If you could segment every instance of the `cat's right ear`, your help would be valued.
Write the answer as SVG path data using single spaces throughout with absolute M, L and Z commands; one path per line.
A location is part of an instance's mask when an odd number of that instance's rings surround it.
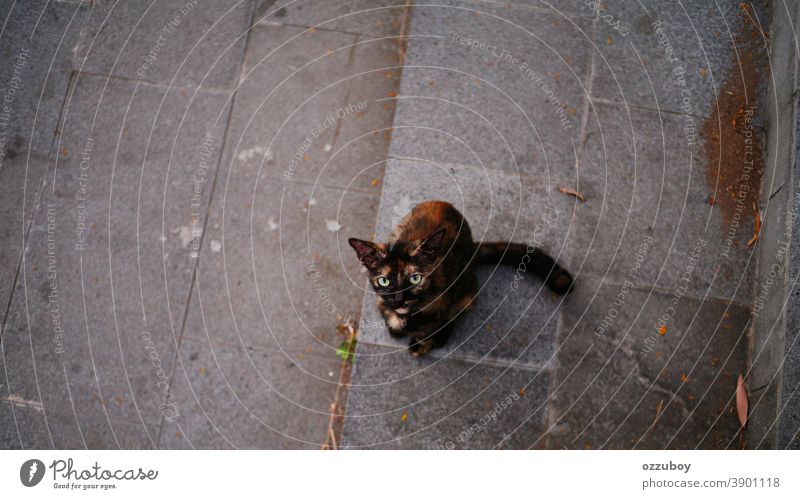
M 351 246 L 355 250 L 360 261 L 363 265 L 369 269 L 375 268 L 380 260 L 382 260 L 386 256 L 379 246 L 374 243 L 354 238 L 351 238 L 347 240 Z

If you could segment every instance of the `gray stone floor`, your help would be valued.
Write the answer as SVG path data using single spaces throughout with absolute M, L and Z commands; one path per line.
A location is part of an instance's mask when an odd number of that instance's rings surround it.
M 16 93 L 3 139 L 3 163 L 0 169 L 2 334 L 0 343 L 0 448 L 320 448 L 326 441 L 342 363 L 336 352 L 344 337 L 337 327 L 360 310 L 359 268 L 355 259 L 340 257 L 349 235 L 374 224 L 395 107 L 381 101 L 399 88 L 399 33 L 406 12 L 402 1 L 353 2 L 348 10 L 329 2 L 299 1 L 283 8 L 273 1 L 208 2 L 202 1 L 96 2 L 0 2 L 4 26 L 0 39 L 4 61 L 26 58 L 16 76 L 10 63 L 2 66 L 2 88 Z M 339 22 L 324 21 L 351 13 Z
M 411 16 L 406 65 L 401 84 L 376 234 L 383 239 L 405 206 L 433 197 L 449 200 L 464 212 L 476 237 L 491 240 L 538 241 L 578 276 L 576 291 L 564 299 L 552 295 L 537 282 L 511 290 L 512 268 L 484 269 L 477 309 L 461 322 L 451 344 L 421 361 L 408 357 L 405 343 L 392 340 L 379 325 L 361 328 L 345 423 L 343 445 L 355 448 L 736 448 L 742 445 L 733 400 L 739 373 L 746 375 L 754 248 L 746 245 L 754 230 L 753 214 L 742 217 L 731 248 L 726 250 L 725 239 L 730 223 L 709 199 L 716 193 L 708 181 L 709 158 L 702 126 L 714 118 L 714 103 L 735 60 L 732 38 L 746 18 L 738 2 L 666 2 L 603 2 L 601 16 L 591 8 L 596 2 L 501 2 L 446 0 L 428 5 L 418 1 Z M 372 297 L 367 294 L 362 315 L 369 326 L 378 321 Z M 686 69 L 684 93 L 676 83 L 675 66 Z M 570 188 L 586 196 L 583 202 L 558 190 Z M 753 11 L 766 21 L 765 6 L 757 3 Z M 675 63 L 664 55 L 667 43 L 674 51 Z M 692 105 L 687 114 L 681 107 L 687 94 Z M 661 37 L 654 22 L 659 21 L 668 42 Z
M 733 400 L 738 374 L 746 374 L 753 285 L 753 216 L 743 216 L 729 251 L 724 248 L 730 222 L 709 199 L 717 194 L 708 180 L 709 156 L 701 128 L 714 119 L 714 104 L 736 58 L 733 41 L 745 17 L 739 2 L 604 1 L 601 14 L 580 0 L 437 0 L 407 8 L 405 0 L 244 0 L 235 2 L 174 1 L 0 1 L 0 47 L 4 60 L 25 62 L 0 67 L 0 86 L 14 94 L 3 136 L 0 180 L 0 448 L 319 448 L 330 440 L 331 405 L 338 400 L 343 321 L 362 319 L 339 445 L 351 448 L 734 448 L 742 445 Z M 382 238 L 414 204 L 431 198 L 449 200 L 465 213 L 476 239 L 537 241 L 577 276 L 576 291 L 558 298 L 531 277 L 512 290 L 513 268 L 482 268 L 478 307 L 462 321 L 449 346 L 417 360 L 380 328 L 362 270 L 347 243 L 347 237 Z M 685 93 L 675 84 L 676 64 L 685 69 Z M 766 25 L 767 8 L 758 1 L 752 11 Z M 559 187 L 579 191 L 584 200 L 559 192 Z

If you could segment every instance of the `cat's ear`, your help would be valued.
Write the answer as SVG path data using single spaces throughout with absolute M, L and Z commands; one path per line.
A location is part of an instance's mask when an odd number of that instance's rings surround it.
M 355 250 L 360 261 L 363 265 L 369 269 L 374 268 L 380 260 L 386 256 L 382 249 L 375 243 L 354 238 L 347 239 L 351 246 Z
M 434 257 L 439 254 L 446 232 L 446 228 L 441 228 L 431 234 L 427 237 L 413 250 L 412 255 L 417 256 Z

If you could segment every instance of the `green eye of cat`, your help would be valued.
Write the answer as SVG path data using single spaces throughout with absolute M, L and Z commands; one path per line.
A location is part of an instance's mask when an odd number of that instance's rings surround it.
M 383 276 L 380 276 L 377 281 L 379 285 L 383 287 L 387 287 L 390 283 L 389 279 Z
M 422 276 L 419 274 L 412 274 L 409 279 L 410 283 L 415 285 L 420 283 L 422 280 Z

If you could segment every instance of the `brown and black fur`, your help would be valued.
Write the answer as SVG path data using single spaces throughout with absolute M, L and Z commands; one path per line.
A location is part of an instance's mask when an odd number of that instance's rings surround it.
M 452 329 L 454 320 L 463 312 L 471 308 L 478 288 L 474 270 L 477 264 L 505 264 L 518 265 L 527 253 L 530 259 L 525 268 L 539 277 L 556 293 L 564 294 L 572 290 L 572 277 L 549 256 L 537 248 L 530 253 L 525 244 L 502 242 L 474 242 L 467 222 L 458 210 L 449 203 L 429 200 L 418 205 L 394 229 L 388 243 L 374 243 L 352 238 L 348 240 L 370 275 L 370 281 L 377 295 L 378 307 L 392 336 L 399 337 L 410 336 L 410 354 L 420 356 L 446 343 Z M 414 273 L 422 275 L 422 281 L 414 286 L 408 281 Z M 390 280 L 390 286 L 381 286 L 378 281 L 381 276 Z

